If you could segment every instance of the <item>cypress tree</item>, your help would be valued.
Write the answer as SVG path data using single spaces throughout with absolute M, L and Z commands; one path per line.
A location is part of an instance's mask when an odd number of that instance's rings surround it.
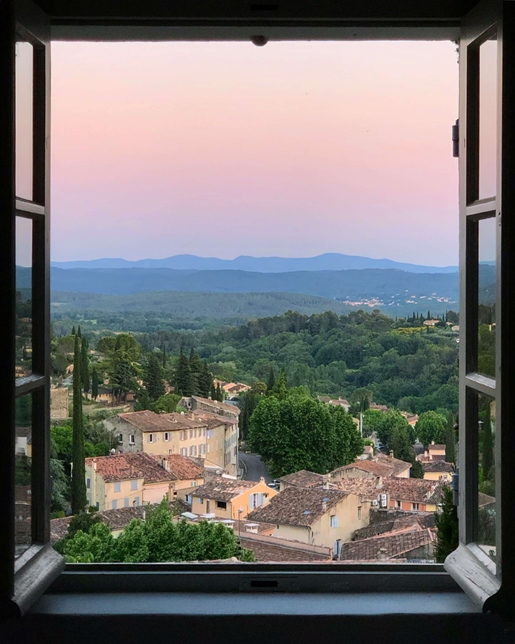
M 96 368 L 93 368 L 92 373 L 91 387 L 92 391 L 92 397 L 95 401 L 96 400 L 98 396 L 98 388 L 99 384 L 98 375 Z
M 82 338 L 81 329 L 80 325 L 79 324 L 77 331 L 77 335 L 80 339 Z
M 81 341 L 81 382 L 84 393 L 88 393 L 90 386 L 89 359 L 88 358 L 88 343 L 85 337 Z
M 163 378 L 164 377 L 163 370 L 157 355 L 153 352 L 149 357 L 145 372 L 144 383 L 149 396 L 152 400 L 156 400 L 165 393 L 165 390 Z
M 218 383 L 216 390 L 216 397 L 215 399 L 220 402 L 223 402 L 224 398 L 223 396 L 223 392 L 221 388 L 220 383 Z
M 76 334 L 75 326 L 73 324 L 72 328 L 71 335 L 75 336 Z
M 176 373 L 176 392 L 184 396 L 189 396 L 193 395 L 193 382 L 188 359 L 184 353 L 182 347 L 181 348 Z
M 269 393 L 273 390 L 275 383 L 275 375 L 274 371 L 273 366 L 270 366 L 270 369 L 267 384 L 267 393 Z
M 209 371 L 208 366 L 206 360 L 202 365 L 201 371 L 198 379 L 197 388 L 198 394 L 203 397 L 209 397 L 211 392 L 211 388 L 213 381 L 212 375 Z
M 163 370 L 166 366 L 166 362 L 167 358 L 166 353 L 166 347 L 164 343 L 162 346 L 162 362 Z
M 73 423 L 72 446 L 72 461 L 73 465 L 71 487 L 71 508 L 74 515 L 84 511 L 87 501 L 85 478 L 84 430 L 83 425 L 82 402 L 81 373 L 81 350 L 78 332 L 75 336 L 74 353 L 73 388 Z
M 199 382 L 201 378 L 202 368 L 202 364 L 199 357 L 196 353 L 192 347 L 191 349 L 188 363 L 191 376 L 192 388 L 192 394 L 199 394 Z
M 210 393 L 209 395 L 212 400 L 216 400 L 216 389 L 213 381 L 212 380 L 210 388 Z
M 440 513 L 435 513 L 435 525 L 437 529 L 437 535 L 435 551 L 435 558 L 437 563 L 443 563 L 446 557 L 458 547 L 459 538 L 458 537 L 458 522 L 457 509 L 453 504 L 453 495 L 452 490 L 445 485 L 442 490 L 442 507 Z

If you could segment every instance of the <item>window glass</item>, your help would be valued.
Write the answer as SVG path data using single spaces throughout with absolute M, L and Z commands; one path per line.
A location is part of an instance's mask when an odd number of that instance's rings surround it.
M 496 529 L 495 524 L 496 512 L 495 489 L 495 423 L 496 405 L 494 399 L 478 394 L 477 399 L 479 456 L 478 460 L 479 472 L 478 517 L 478 527 L 477 542 L 480 548 L 495 562 L 496 550 Z
M 16 115 L 16 144 L 15 148 L 16 160 L 15 170 L 16 174 L 16 196 L 29 200 L 33 199 L 33 187 L 32 183 L 33 173 L 33 66 L 34 54 L 32 44 L 20 40 L 16 45 L 15 79 L 16 87 L 15 93 Z
M 478 372 L 491 377 L 495 377 L 495 308 L 496 286 L 496 239 L 497 225 L 495 217 L 480 220 L 478 224 L 479 230 L 478 236 L 479 240 L 479 268 L 478 291 Z
M 497 45 L 496 34 L 480 46 L 479 54 L 480 58 L 479 125 L 479 199 L 496 196 L 497 147 L 497 126 L 496 122 L 497 112 Z
M 32 261 L 33 239 L 33 226 L 31 220 L 23 217 L 16 217 L 16 348 L 16 360 L 15 371 L 16 377 L 23 377 L 29 375 L 32 370 Z
M 31 515 L 32 481 L 32 394 L 28 394 L 17 399 L 15 410 L 16 431 L 15 448 L 15 558 L 19 557 L 32 543 Z

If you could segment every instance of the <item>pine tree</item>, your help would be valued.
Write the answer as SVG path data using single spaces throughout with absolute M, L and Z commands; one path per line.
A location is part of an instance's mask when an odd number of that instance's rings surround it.
M 158 357 L 154 352 L 149 357 L 144 376 L 144 383 L 149 396 L 152 400 L 156 400 L 165 393 L 163 368 Z
M 83 424 L 82 401 L 81 372 L 81 345 L 78 333 L 75 335 L 74 354 L 73 387 L 73 423 L 72 446 L 72 462 L 73 466 L 71 488 L 71 507 L 73 515 L 84 511 L 87 501 L 85 477 L 84 429 Z
M 88 358 L 88 340 L 84 337 L 81 341 L 81 382 L 84 393 L 88 393 L 90 386 L 89 359 Z
M 267 384 L 267 393 L 269 393 L 272 391 L 275 384 L 275 375 L 274 371 L 273 366 L 270 366 L 270 369 Z
M 208 398 L 211 392 L 211 386 L 213 382 L 213 378 L 211 373 L 209 371 L 208 366 L 206 360 L 202 365 L 201 371 L 198 379 L 197 386 L 197 391 L 199 395 L 203 397 Z
M 192 384 L 192 394 L 199 394 L 199 381 L 201 377 L 202 368 L 202 364 L 199 357 L 196 353 L 192 347 L 191 349 L 189 359 L 189 368 L 191 376 Z
M 181 347 L 176 373 L 176 392 L 184 396 L 189 396 L 193 395 L 193 383 L 188 360 Z
M 93 367 L 92 374 L 91 387 L 92 393 L 92 397 L 95 401 L 98 397 L 98 391 L 99 383 L 98 374 L 95 367 L 94 369 Z
M 445 485 L 442 490 L 442 504 L 440 513 L 435 513 L 435 525 L 437 529 L 437 535 L 435 553 L 435 558 L 437 563 L 443 563 L 446 557 L 457 548 L 459 543 L 458 532 L 458 522 L 457 509 L 453 504 L 453 491 Z
M 445 445 L 445 458 L 446 462 L 451 463 L 455 463 L 456 459 L 455 446 L 455 441 L 454 418 L 452 412 L 449 412 L 447 420 L 446 432 Z
M 288 395 L 288 389 L 286 375 L 284 370 L 282 370 L 278 378 L 270 392 L 270 394 L 274 396 L 279 400 L 284 400 Z

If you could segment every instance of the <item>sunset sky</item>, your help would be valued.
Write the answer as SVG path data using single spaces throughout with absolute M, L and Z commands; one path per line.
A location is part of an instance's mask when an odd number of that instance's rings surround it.
M 314 256 L 328 251 L 439 266 L 458 263 L 458 161 L 452 157 L 451 127 L 458 114 L 458 69 L 455 45 L 449 42 L 415 43 L 401 42 L 337 43 L 333 42 L 271 43 L 261 48 L 245 43 L 52 43 L 52 260 L 59 261 L 105 257 L 156 258 L 183 253 L 231 258 L 241 255 Z

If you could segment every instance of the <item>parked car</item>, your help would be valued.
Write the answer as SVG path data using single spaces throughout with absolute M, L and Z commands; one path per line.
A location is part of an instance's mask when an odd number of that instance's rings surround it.
M 268 484 L 268 486 L 275 489 L 279 488 L 279 481 L 276 479 L 272 479 Z

